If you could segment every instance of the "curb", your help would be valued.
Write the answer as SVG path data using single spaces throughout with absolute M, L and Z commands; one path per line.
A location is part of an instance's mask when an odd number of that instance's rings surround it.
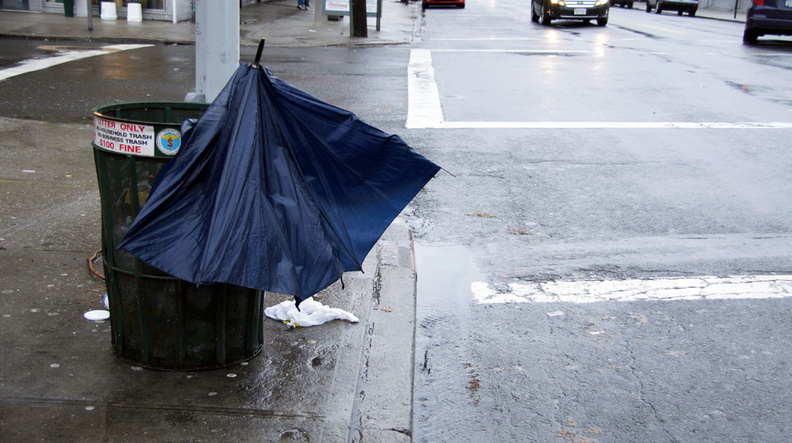
M 366 326 L 366 341 L 361 357 L 360 369 L 352 418 L 350 425 L 350 441 L 407 442 L 412 441 L 412 420 L 416 290 L 416 277 L 412 234 L 403 218 L 398 218 L 391 225 L 377 244 L 378 265 L 374 279 L 374 294 L 371 311 Z

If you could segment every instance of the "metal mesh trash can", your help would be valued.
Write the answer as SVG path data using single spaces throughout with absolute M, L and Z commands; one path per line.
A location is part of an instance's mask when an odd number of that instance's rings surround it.
M 147 368 L 167 370 L 191 370 L 220 368 L 233 365 L 254 357 L 263 345 L 263 295 L 261 291 L 225 284 L 199 286 L 173 277 L 146 264 L 117 246 L 148 197 L 153 183 L 161 167 L 175 155 L 181 144 L 180 124 L 184 119 L 201 117 L 207 104 L 154 102 L 113 104 L 97 108 L 94 113 L 95 133 L 93 148 L 101 199 L 102 245 L 104 268 L 111 314 L 113 352 L 124 361 Z
M 62 2 L 64 10 L 64 13 L 65 17 L 74 17 L 74 0 L 63 0 Z

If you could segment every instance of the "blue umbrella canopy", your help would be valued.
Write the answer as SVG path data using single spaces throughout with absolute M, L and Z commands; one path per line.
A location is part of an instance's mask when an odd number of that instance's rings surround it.
M 339 279 L 345 271 L 359 271 L 365 257 L 397 215 L 441 168 L 415 151 L 398 136 L 385 133 L 361 121 L 356 115 L 324 102 L 273 76 L 268 69 L 257 64 L 242 64 L 202 117 L 184 130 L 182 149 L 159 173 L 148 200 L 126 234 L 120 246 L 146 262 L 178 278 L 198 284 L 228 283 L 250 288 L 294 295 L 299 303 Z

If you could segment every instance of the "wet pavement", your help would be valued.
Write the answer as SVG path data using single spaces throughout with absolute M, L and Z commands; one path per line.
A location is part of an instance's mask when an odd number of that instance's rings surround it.
M 376 18 L 368 17 L 368 38 L 350 37 L 348 16 L 338 20 L 329 20 L 316 12 L 313 5 L 307 12 L 296 8 L 296 0 L 275 0 L 242 8 L 240 14 L 240 40 L 242 46 L 257 46 L 263 37 L 267 46 L 299 47 L 304 46 L 340 46 L 402 44 L 414 42 L 420 30 L 422 13 L 419 2 L 384 1 L 380 29 L 376 31 Z M 14 12 L 0 12 L 0 36 L 17 36 L 31 38 L 74 39 L 135 43 L 140 42 L 153 43 L 193 44 L 195 40 L 195 24 L 188 22 L 171 23 L 173 22 L 148 20 L 141 23 L 128 22 L 121 17 L 114 21 L 102 20 L 95 16 L 92 21 L 93 30 L 89 31 L 86 17 L 66 17 L 54 14 L 38 14 Z M 713 19 L 745 22 L 745 13 L 701 7 L 697 13 L 697 17 Z M 645 2 L 634 2 L 634 9 L 645 10 Z
M 5 351 L 0 373 L 0 431 L 8 441 L 410 441 L 412 433 L 412 398 L 415 309 L 415 275 L 410 231 L 401 220 L 394 223 L 364 263 L 365 273 L 353 273 L 321 294 L 320 302 L 355 313 L 361 323 L 334 322 L 318 327 L 292 330 L 271 319 L 264 323 L 265 344 L 260 354 L 241 365 L 206 371 L 167 372 L 147 370 L 120 360 L 112 355 L 109 323 L 84 320 L 84 312 L 100 308 L 105 282 L 88 268 L 89 259 L 101 247 L 98 192 L 90 143 L 94 133 L 91 125 L 47 123 L 41 121 L 0 118 L 0 270 L 0 346 Z M 299 11 L 291 1 L 275 1 L 241 9 L 241 45 L 254 46 L 264 37 L 270 46 L 310 46 L 404 44 L 413 42 L 421 21 L 420 4 L 385 1 L 380 32 L 374 29 L 374 19 L 369 19 L 369 38 L 349 38 L 349 21 L 316 20 L 314 11 Z M 120 42 L 193 43 L 195 29 L 192 23 L 104 21 L 95 16 L 90 33 L 85 18 L 0 11 L 0 35 L 32 38 Z M 700 10 L 698 15 L 730 19 L 730 12 Z M 268 293 L 265 303 L 269 307 L 288 297 Z
M 357 324 L 338 321 L 311 328 L 289 329 L 279 322 L 267 319 L 264 325 L 264 347 L 259 355 L 238 366 L 198 372 L 163 372 L 143 369 L 112 356 L 110 323 L 84 320 L 83 313 L 103 308 L 104 281 L 89 270 L 88 259 L 101 248 L 98 196 L 90 142 L 94 130 L 89 126 L 0 119 L 0 150 L 4 159 L 0 172 L 0 222 L 0 345 L 5 351 L 0 373 L 0 430 L 9 441 L 138 441 L 145 438 L 155 441 L 276 441 L 285 437 L 291 441 L 356 441 L 364 437 L 376 441 L 408 441 L 411 427 L 412 347 L 414 314 L 414 271 L 412 267 L 410 234 L 403 222 L 395 222 L 365 261 L 363 273 L 347 273 L 343 289 L 338 282 L 316 297 L 324 304 L 352 312 L 362 320 Z M 271 306 L 290 297 L 267 293 L 264 305 Z M 101 260 L 95 268 L 101 273 Z
M 411 402 L 415 272 L 412 267 L 410 233 L 402 221 L 395 222 L 368 257 L 362 273 L 352 273 L 317 296 L 322 303 L 355 313 L 361 320 L 358 324 L 338 321 L 311 328 L 289 329 L 278 321 L 267 319 L 264 324 L 264 345 L 259 355 L 240 365 L 215 370 L 175 372 L 148 371 L 112 356 L 110 323 L 84 320 L 85 311 L 103 309 L 104 281 L 89 270 L 89 258 L 101 248 L 98 196 L 91 147 L 92 127 L 0 118 L 0 150 L 4 160 L 0 169 L 0 269 L 0 345 L 5 351 L 0 373 L 0 430 L 8 441 L 218 441 L 357 441 L 364 437 L 374 441 L 408 441 L 411 428 Z M 264 306 L 272 306 L 290 297 L 267 293 Z M 102 274 L 100 259 L 94 268 Z
M 91 145 L 93 126 L 0 118 L 0 270 L 0 346 L 5 351 L 0 371 L 0 432 L 7 441 L 410 441 L 412 429 L 412 382 L 415 306 L 415 281 L 411 233 L 402 219 L 395 221 L 365 260 L 363 273 L 350 273 L 316 297 L 321 303 L 355 313 L 361 323 L 337 321 L 310 328 L 290 329 L 276 320 L 264 320 L 264 344 L 260 353 L 242 364 L 202 371 L 155 371 L 122 361 L 113 355 L 109 322 L 86 321 L 83 313 L 104 308 L 101 302 L 105 290 L 100 260 L 90 260 L 101 247 L 99 197 Z M 67 18 L 53 15 L 1 12 L 0 35 L 54 39 L 103 40 L 119 42 L 192 43 L 193 24 L 104 22 L 95 17 L 93 33 L 87 33 L 85 18 Z M 254 45 L 264 36 L 268 45 L 349 45 L 361 39 L 348 38 L 348 22 L 314 23 L 312 11 L 302 12 L 288 2 L 271 2 L 242 9 L 243 45 Z M 381 32 L 371 29 L 362 45 L 410 43 L 421 11 L 417 4 L 385 3 Z M 264 304 L 269 307 L 291 297 L 267 292 Z

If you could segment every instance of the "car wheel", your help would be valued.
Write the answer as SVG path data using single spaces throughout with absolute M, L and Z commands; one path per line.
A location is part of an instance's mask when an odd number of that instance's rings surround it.
M 551 24 L 552 19 L 548 13 L 544 12 L 543 12 L 541 16 L 541 24 L 546 26 Z
M 540 18 L 538 14 L 536 14 L 532 4 L 531 9 L 531 21 L 535 23 L 538 23 Z
M 662 6 L 663 5 L 659 4 L 657 6 L 656 12 L 657 14 L 661 14 L 662 12 Z
M 682 16 L 683 15 L 683 11 L 682 10 L 678 10 L 680 11 L 677 11 L 678 16 Z
M 689 15 L 690 17 L 694 17 L 696 14 L 697 10 L 696 9 L 692 9 L 694 10 L 689 11 Z
M 646 12 L 649 13 L 651 12 L 652 8 L 648 1 L 647 0 L 646 7 Z
M 608 22 L 608 18 L 607 17 L 605 18 L 598 18 L 597 21 L 597 25 L 600 26 L 606 26 Z
M 743 39 L 743 43 L 745 44 L 752 45 L 757 43 L 757 41 L 759 34 L 758 32 L 754 30 L 750 30 L 746 29 L 744 32 Z
M 633 9 L 633 2 L 629 2 L 627 5 L 627 6 L 629 9 Z

